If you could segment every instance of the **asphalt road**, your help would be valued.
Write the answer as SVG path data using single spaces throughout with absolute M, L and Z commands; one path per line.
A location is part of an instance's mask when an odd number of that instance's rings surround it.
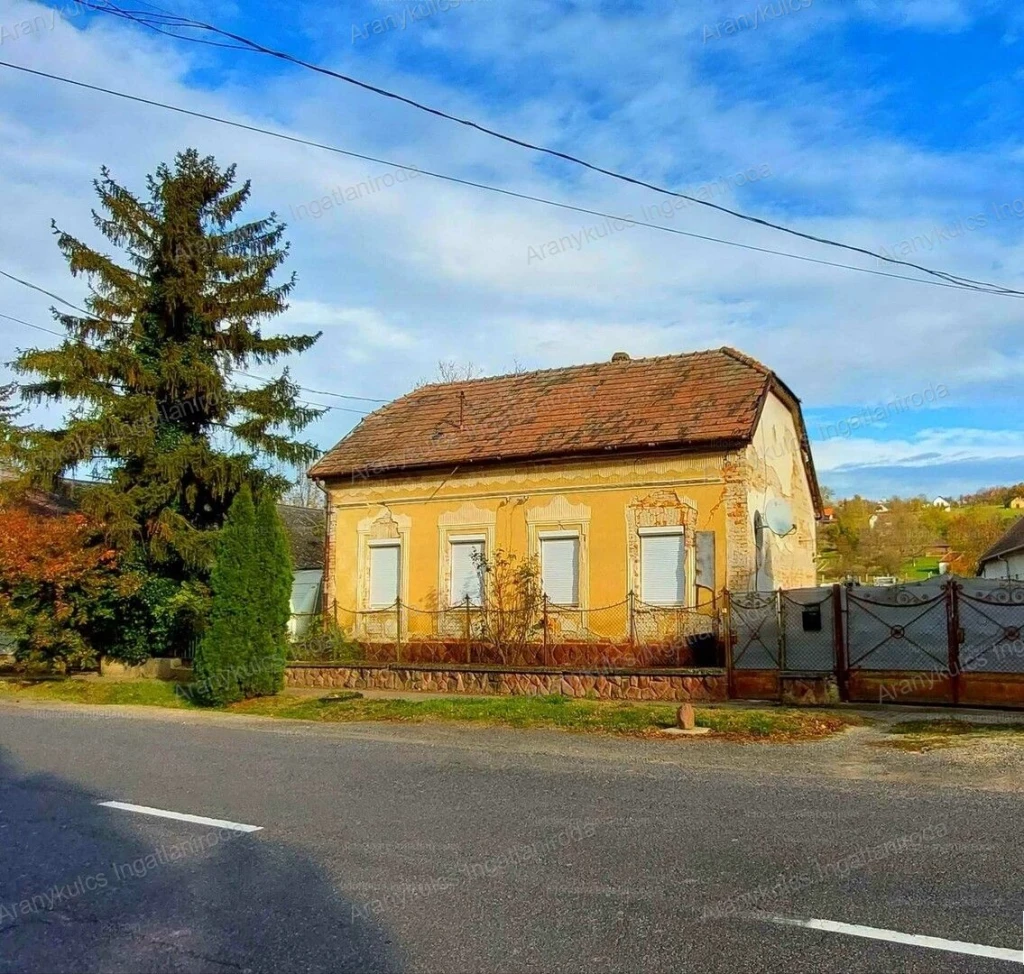
M 872 972 L 997 971 L 1021 963 L 1021 834 L 1024 806 L 1018 793 L 859 780 L 801 772 L 801 748 L 755 748 L 710 743 L 623 741 L 558 734 L 435 727 L 335 726 L 132 711 L 0 704 L 0 972 L 125 971 L 473 971 Z M 98 804 L 110 800 L 259 827 L 251 832 L 144 814 Z M 962 942 L 953 949 L 866 938 L 880 930 Z M 786 924 L 779 919 L 832 921 L 857 927 L 825 930 Z M 1013 962 L 959 951 L 1012 949 Z

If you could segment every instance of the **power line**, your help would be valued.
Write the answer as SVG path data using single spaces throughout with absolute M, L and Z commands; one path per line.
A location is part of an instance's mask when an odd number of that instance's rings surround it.
M 418 110 L 472 129 L 510 144 L 556 158 L 627 183 L 693 202 L 742 220 L 816 243 L 842 249 L 917 270 L 947 282 L 971 286 L 991 293 L 1024 296 L 1024 292 L 988 282 L 964 277 L 873 252 L 869 249 L 804 232 L 705 200 L 666 188 L 589 162 L 576 156 L 520 139 L 425 104 L 398 93 L 304 60 L 286 52 L 266 47 L 255 41 L 205 22 L 179 16 L 173 25 L 207 31 L 235 41 L 249 49 L 296 65 L 407 105 Z M 79 1 L 91 9 L 147 26 L 146 18 L 152 16 L 124 10 L 108 0 L 103 6 L 84 0 Z M 177 39 L 193 43 L 200 39 L 172 33 Z
M 93 317 L 90 313 L 53 293 L 5 271 L 0 270 L 0 275 L 46 295 L 87 316 Z M 71 337 L 56 330 L 44 327 L 7 314 L 0 313 L 0 318 L 7 319 L 28 327 L 66 339 Z M 390 400 L 373 399 L 311 389 L 298 385 L 299 390 L 316 394 L 334 396 L 338 398 L 381 403 L 385 403 Z M 300 402 L 326 410 L 354 413 L 358 415 L 368 415 L 368 412 L 351 408 L 308 401 L 299 399 Z M 263 382 L 273 382 L 273 379 L 238 371 L 237 374 Z M 84 339 L 76 339 L 86 344 L 91 344 Z
M 311 394 L 326 395 L 343 399 L 370 402 L 383 404 L 391 401 L 391 400 L 341 394 L 324 390 L 318 390 L 303 386 L 298 387 Z M 237 374 L 262 381 L 274 381 L 266 377 L 253 375 L 245 372 L 238 372 Z
M 43 294 L 76 311 L 92 317 L 89 313 L 56 294 L 0 269 L 0 275 L 38 292 Z
M 787 252 L 666 226 L 532 195 L 388 160 L 244 123 L 129 94 L 0 60 L 0 66 L 150 106 L 315 148 L 411 172 L 460 185 L 500 194 L 512 198 L 534 202 L 577 213 L 630 224 L 694 239 L 809 263 L 925 285 L 1013 297 L 1024 297 L 1024 292 L 1003 289 L 995 290 L 966 283 L 930 280 Z
M 54 329 L 44 327 L 7 314 L 0 313 L 0 317 L 8 320 L 13 321 L 25 326 L 63 338 L 67 338 L 68 336 Z
M 47 328 L 1 312 L 0 317 L 43 332 L 63 338 L 69 337 L 54 329 Z M 369 415 L 364 411 L 310 401 L 303 399 L 296 399 L 301 404 L 315 407 L 328 411 L 332 410 L 355 413 L 359 415 Z M 275 381 L 265 377 L 255 376 L 242 372 L 235 373 L 237 374 L 262 381 L 270 382 Z M 243 387 L 237 391 L 250 391 Z M 305 387 L 299 386 L 298 388 L 308 391 Z M 330 393 L 320 393 L 330 395 L 341 395 Z M 88 344 L 83 338 L 78 340 Z

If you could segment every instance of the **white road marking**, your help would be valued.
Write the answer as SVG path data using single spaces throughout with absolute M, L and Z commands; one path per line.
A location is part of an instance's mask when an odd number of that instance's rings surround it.
M 102 806 L 158 817 L 177 820 L 248 833 L 262 830 L 261 826 L 244 824 L 206 817 L 154 808 L 117 801 L 105 801 L 97 803 Z
M 761 918 L 777 924 L 796 926 L 817 930 L 940 950 L 948 952 L 998 959 L 1022 964 L 1022 950 L 1002 948 L 929 936 L 903 933 L 898 931 L 820 919 L 795 919 L 776 916 L 765 916 Z

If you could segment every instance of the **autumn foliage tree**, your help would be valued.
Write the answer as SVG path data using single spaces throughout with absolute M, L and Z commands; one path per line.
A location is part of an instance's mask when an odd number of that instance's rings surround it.
M 105 542 L 98 526 L 83 514 L 43 515 L 17 506 L 0 510 L 0 627 L 15 637 L 17 658 L 26 662 L 62 664 L 71 669 L 91 666 L 95 661 L 99 643 L 112 622 L 115 605 L 129 583 L 118 571 L 118 553 Z
M 475 560 L 483 578 L 484 604 L 477 626 L 479 638 L 502 663 L 523 664 L 529 659 L 529 645 L 539 629 L 544 598 L 538 562 L 535 558 L 518 558 L 515 554 L 498 548 L 491 557 L 475 556 Z
M 968 576 L 976 575 L 980 556 L 1001 538 L 1012 522 L 1005 520 L 997 513 L 973 510 L 966 510 L 955 514 L 950 519 L 947 537 L 951 549 L 950 568 L 955 573 Z

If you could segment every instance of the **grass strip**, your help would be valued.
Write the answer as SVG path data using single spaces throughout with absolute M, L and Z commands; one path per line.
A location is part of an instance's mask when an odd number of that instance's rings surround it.
M 286 694 L 251 699 L 216 710 L 223 712 L 322 722 L 381 722 L 408 723 L 452 722 L 519 728 L 545 728 L 649 737 L 675 725 L 677 705 L 626 701 L 590 701 L 557 695 L 404 699 L 364 697 L 355 691 L 329 693 L 317 698 L 299 698 Z M 857 715 L 815 710 L 732 708 L 696 708 L 696 726 L 711 728 L 713 735 L 738 740 L 803 740 L 823 738 L 861 720 Z M 178 693 L 172 683 L 153 680 L 115 681 L 69 679 L 41 681 L 0 680 L 0 695 L 25 700 L 51 700 L 100 705 L 141 705 L 200 710 Z

